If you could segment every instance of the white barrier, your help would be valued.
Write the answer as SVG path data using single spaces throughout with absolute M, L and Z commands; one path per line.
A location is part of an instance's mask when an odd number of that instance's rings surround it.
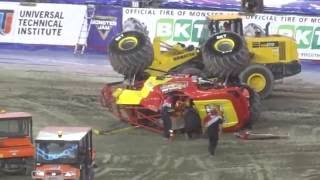
M 156 36 L 160 36 L 163 39 L 169 42 L 181 42 L 187 44 L 192 44 L 197 45 L 200 37 L 202 36 L 202 29 L 205 22 L 205 18 L 209 15 L 228 13 L 236 13 L 238 12 L 211 11 L 168 9 L 147 9 L 127 8 L 123 8 L 123 22 L 129 18 L 133 17 L 144 23 L 148 28 L 150 38 L 152 39 Z M 259 14 L 256 15 L 243 17 L 244 27 L 245 27 L 253 23 L 264 28 L 267 23 L 270 22 L 270 34 L 280 34 L 289 36 L 295 38 L 298 44 L 299 50 L 299 55 L 301 59 L 316 59 L 320 60 L 320 17 L 285 15 Z
M 0 42 L 11 43 L 37 44 L 56 45 L 67 45 L 74 46 L 77 42 L 80 35 L 81 28 L 86 14 L 86 6 L 84 5 L 56 4 L 38 3 L 33 6 L 20 5 L 20 3 L 6 2 L 0 2 Z

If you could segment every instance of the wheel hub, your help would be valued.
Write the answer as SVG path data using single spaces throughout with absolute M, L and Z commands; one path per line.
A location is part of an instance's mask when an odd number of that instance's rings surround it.
M 230 39 L 221 39 L 219 40 L 215 43 L 213 48 L 217 51 L 222 52 L 220 53 L 225 53 L 232 52 L 233 48 L 234 50 L 235 45 L 234 41 Z
M 251 87 L 257 92 L 260 92 L 264 90 L 266 86 L 267 82 L 266 83 L 266 78 L 261 74 L 257 73 L 253 73 L 255 74 L 250 75 L 247 81 L 247 84 Z
M 138 39 L 136 37 L 130 36 L 131 37 L 126 37 L 120 40 L 118 44 L 119 49 L 120 49 L 124 51 L 128 51 L 133 49 L 137 46 L 138 42 Z

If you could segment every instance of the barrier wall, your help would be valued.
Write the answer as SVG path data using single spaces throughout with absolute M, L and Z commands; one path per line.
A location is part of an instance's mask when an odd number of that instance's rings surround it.
M 16 2 L 0 2 L 0 48 L 36 50 L 41 49 L 64 50 L 71 50 L 79 42 L 85 41 L 82 37 L 86 36 L 85 32 L 88 26 L 88 21 L 84 18 L 87 14 L 87 5 L 38 3 L 34 6 L 26 6 Z M 87 41 L 88 45 L 87 51 L 94 52 L 105 53 L 107 45 L 111 39 L 116 33 L 121 32 L 122 24 L 122 8 L 113 6 L 101 5 L 96 5 L 94 18 L 91 23 L 92 23 Z
M 40 3 L 35 6 L 22 6 L 18 3 L 10 2 L 0 2 L 0 47 L 15 48 L 30 48 L 34 49 L 60 47 L 73 47 L 79 40 L 81 30 L 87 21 L 84 21 L 87 6 L 83 5 L 50 4 L 44 3 Z M 121 31 L 122 23 L 128 18 L 133 17 L 147 25 L 151 39 L 158 35 L 170 43 L 174 43 L 178 42 L 197 45 L 199 40 L 200 36 L 204 35 L 202 30 L 206 16 L 223 13 L 235 13 L 237 12 L 223 11 L 185 10 L 179 9 L 161 9 L 125 8 L 103 5 L 96 5 L 95 16 L 91 23 L 90 33 L 87 40 L 88 44 L 87 50 L 106 54 L 107 50 L 107 46 L 113 36 Z M 262 14 L 257 14 L 253 16 L 244 16 L 244 23 L 245 30 L 258 27 L 264 28 L 267 23 L 270 22 L 270 33 L 286 35 L 296 39 L 299 47 L 299 54 L 301 59 L 320 59 L 320 17 L 312 16 L 284 15 Z M 46 45 L 54 45 L 49 47 Z

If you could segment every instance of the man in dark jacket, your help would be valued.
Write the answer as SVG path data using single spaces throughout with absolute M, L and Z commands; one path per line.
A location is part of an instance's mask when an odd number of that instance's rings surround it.
M 164 137 L 168 139 L 169 140 L 173 135 L 172 124 L 171 117 L 171 113 L 174 109 L 173 110 L 174 102 L 174 97 L 172 95 L 168 94 L 164 97 L 163 103 L 162 101 L 162 106 L 160 111 L 162 120 L 163 120 L 163 126 L 164 130 L 163 133 Z
M 186 103 L 186 106 L 184 110 L 183 115 L 185 123 L 185 132 L 187 135 L 188 139 L 192 139 L 194 133 L 195 134 L 200 134 L 202 129 L 201 128 L 201 121 L 200 116 L 199 116 L 197 111 L 194 109 L 192 105 L 194 104 L 192 102 L 189 98 Z

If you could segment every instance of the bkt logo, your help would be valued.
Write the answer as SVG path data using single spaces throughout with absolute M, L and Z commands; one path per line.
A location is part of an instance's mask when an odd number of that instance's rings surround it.
M 1 10 L 0 8 L 0 35 L 5 35 L 11 32 L 12 26 L 13 17 L 14 11 L 12 10 Z
M 306 26 L 283 25 L 282 25 L 281 24 L 278 28 L 278 33 L 284 35 L 295 38 L 298 45 L 298 48 L 303 49 L 309 49 L 307 48 L 314 49 L 320 49 L 320 27 Z
M 202 37 L 208 36 L 203 30 L 203 28 L 205 24 L 205 20 L 196 20 L 194 21 L 190 19 L 179 19 L 175 20 L 170 18 L 162 18 L 164 19 L 159 19 L 157 22 L 157 27 L 156 36 L 159 37 L 164 40 L 170 40 L 182 42 L 185 41 L 199 42 L 199 39 Z

